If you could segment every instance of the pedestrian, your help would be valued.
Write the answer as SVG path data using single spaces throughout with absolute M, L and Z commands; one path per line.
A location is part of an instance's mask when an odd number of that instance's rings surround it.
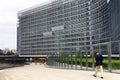
M 103 79 L 103 65 L 102 67 L 103 62 L 101 61 L 103 61 L 103 57 L 102 54 L 98 53 L 96 53 L 96 58 L 95 56 L 96 63 L 95 74 L 92 76 L 97 77 L 97 74 L 100 69 L 101 75 L 101 79 Z

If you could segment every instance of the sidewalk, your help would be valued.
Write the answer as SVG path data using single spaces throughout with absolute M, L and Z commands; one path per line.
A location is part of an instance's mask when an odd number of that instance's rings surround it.
M 59 69 L 47 68 L 43 65 L 37 64 L 38 65 L 32 64 L 31 65 L 27 65 L 22 67 L 12 68 L 7 69 L 0 71 L 0 80 L 115 80 L 115 79 L 119 80 L 120 78 L 119 74 L 110 73 L 104 72 L 104 79 L 101 79 L 100 76 L 99 76 L 96 78 L 92 76 L 94 73 L 94 71 L 85 71 L 77 70 L 73 70 Z M 99 75 L 101 74 L 97 74 Z

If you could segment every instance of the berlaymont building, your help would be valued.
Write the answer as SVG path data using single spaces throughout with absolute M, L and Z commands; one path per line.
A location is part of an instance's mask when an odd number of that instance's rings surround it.
M 107 47 L 107 43 L 112 41 L 116 41 L 120 39 L 120 33 L 119 35 L 120 27 L 120 18 L 119 20 L 120 14 L 120 9 L 119 11 L 120 5 L 120 0 L 54 0 L 53 2 L 47 3 L 43 5 L 37 6 L 27 9 L 18 12 L 18 17 L 17 38 L 17 50 L 20 56 L 24 56 L 31 55 L 35 56 L 36 55 L 55 55 L 64 52 L 72 54 L 76 52 L 76 51 L 80 51 L 83 53 L 91 54 L 94 51 L 98 51 L 106 55 L 108 51 Z

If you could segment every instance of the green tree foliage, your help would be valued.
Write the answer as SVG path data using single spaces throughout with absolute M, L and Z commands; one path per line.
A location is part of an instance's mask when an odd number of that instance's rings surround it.
M 8 55 L 14 55 L 16 53 L 11 52 L 13 51 L 9 51 L 5 54 Z
M 76 57 L 79 58 L 80 58 L 81 52 L 79 51 L 76 52 Z
M 69 56 L 68 53 L 64 52 L 62 52 L 61 55 L 62 58 L 67 58 Z

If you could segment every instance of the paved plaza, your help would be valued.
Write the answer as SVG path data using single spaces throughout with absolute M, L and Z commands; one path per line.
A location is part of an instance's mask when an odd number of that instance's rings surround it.
M 42 65 L 38 64 L 33 64 L 29 65 L 26 65 L 22 67 L 11 68 L 2 70 L 0 70 L 0 80 L 101 80 L 103 79 L 101 79 L 99 75 L 100 75 L 99 73 L 97 78 L 96 78 L 92 76 L 94 73 L 94 71 L 90 71 L 76 70 L 59 69 L 50 68 L 47 66 L 40 64 Z M 114 80 L 120 80 L 120 74 L 116 74 L 112 73 L 104 72 L 104 79 L 102 80 Z

